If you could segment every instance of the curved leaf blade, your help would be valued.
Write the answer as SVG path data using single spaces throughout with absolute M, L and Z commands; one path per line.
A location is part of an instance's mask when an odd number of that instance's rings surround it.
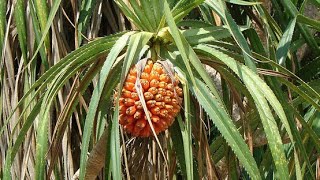
M 98 105 L 103 91 L 103 87 L 105 86 L 106 78 L 108 75 L 116 59 L 122 50 L 127 44 L 127 42 L 132 34 L 134 32 L 130 32 L 123 35 L 123 36 L 119 38 L 111 50 L 101 70 L 101 72 L 97 85 L 94 90 L 93 93 L 89 106 L 89 110 L 87 115 L 83 132 L 82 144 L 82 148 L 80 160 L 80 174 L 79 179 L 84 179 L 87 158 L 87 154 L 89 146 L 90 139 L 91 133 L 93 126 L 93 122 L 96 115 Z
M 197 89 L 193 86 L 191 86 L 191 90 L 196 96 L 199 102 L 204 109 L 206 111 L 210 118 L 216 126 L 236 155 L 240 162 L 241 162 L 252 179 L 261 179 L 260 173 L 256 163 L 251 154 L 248 147 L 245 143 L 243 139 L 222 105 L 218 102 L 216 97 L 211 93 L 204 83 L 197 79 L 196 78 Z
M 253 98 L 261 119 L 268 141 L 270 149 L 272 154 L 273 160 L 277 170 L 279 177 L 284 177 L 289 178 L 289 172 L 287 166 L 287 161 L 285 156 L 281 138 L 277 125 L 270 108 L 268 102 L 274 109 L 284 125 L 289 135 L 291 140 L 293 140 L 293 138 L 289 124 L 282 107 L 280 103 L 275 96 L 271 89 L 253 72 L 247 67 L 239 63 L 232 58 L 212 48 L 208 48 L 207 46 L 203 45 L 199 45 L 197 49 L 212 57 L 219 59 L 223 62 L 241 78 L 245 84 L 248 90 Z

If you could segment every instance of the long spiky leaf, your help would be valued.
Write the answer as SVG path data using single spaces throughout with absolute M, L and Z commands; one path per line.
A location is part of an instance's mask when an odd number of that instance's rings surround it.
M 130 32 L 125 34 L 117 40 L 116 44 L 113 47 L 107 58 L 107 59 L 102 68 L 98 83 L 93 93 L 89 107 L 89 111 L 87 116 L 83 134 L 82 143 L 82 148 L 80 164 L 80 179 L 83 179 L 85 174 L 85 170 L 87 157 L 88 147 L 89 149 L 89 143 L 93 125 L 93 121 L 96 115 L 98 104 L 102 94 L 101 94 L 106 81 L 106 77 L 107 77 L 111 69 L 114 62 L 122 50 L 127 44 L 127 42 L 130 37 L 133 33 L 134 32 Z

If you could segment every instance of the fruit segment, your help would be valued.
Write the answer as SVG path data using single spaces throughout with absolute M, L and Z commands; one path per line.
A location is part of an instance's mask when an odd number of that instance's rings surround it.
M 120 111 L 119 122 L 127 133 L 137 137 L 146 137 L 153 136 L 153 134 L 145 112 L 142 105 L 142 101 L 139 97 L 134 86 L 138 79 L 142 85 L 141 89 L 143 93 L 144 99 L 152 125 L 157 135 L 158 134 L 166 130 L 173 122 L 180 111 L 180 107 L 182 102 L 183 91 L 179 86 L 179 82 L 177 77 L 170 77 L 170 74 L 174 74 L 173 72 L 169 73 L 166 70 L 171 68 L 164 68 L 162 64 L 158 63 L 154 63 L 150 60 L 148 60 L 139 78 L 137 78 L 137 69 L 135 66 L 131 68 L 121 91 L 120 104 Z M 116 91 L 115 96 L 119 95 Z

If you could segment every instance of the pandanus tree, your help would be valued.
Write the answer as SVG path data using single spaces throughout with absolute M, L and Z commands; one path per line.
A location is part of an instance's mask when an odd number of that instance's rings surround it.
M 95 14 L 90 14 L 93 5 L 91 1 L 83 1 L 77 22 L 75 38 L 75 49 L 57 62 L 48 65 L 47 58 L 51 58 L 55 47 L 50 47 L 49 29 L 61 28 L 54 19 L 61 1 L 54 1 L 50 13 L 45 15 L 46 19 L 41 18 L 39 1 L 28 3 L 33 20 L 37 45 L 35 49 L 28 49 L 24 40 L 27 36 L 23 18 L 24 1 L 18 1 L 14 16 L 20 44 L 21 58 L 26 60 L 23 66 L 36 68 L 35 59 L 42 59 L 41 70 L 26 70 L 23 77 L 32 81 L 26 84 L 23 95 L 18 102 L 2 121 L 1 134 L 12 134 L 8 140 L 2 179 L 16 178 L 20 175 L 14 170 L 14 163 L 20 160 L 16 157 L 28 153 L 24 147 L 31 137 L 30 132 L 34 132 L 34 175 L 29 177 L 38 179 L 67 176 L 66 161 L 79 162 L 79 179 L 92 179 L 98 176 L 115 179 L 169 179 L 181 177 L 188 179 L 219 179 L 227 176 L 231 179 L 264 179 L 315 178 L 320 144 L 318 136 L 319 100 L 319 84 L 317 64 L 319 64 L 319 39 L 315 38 L 309 28 L 319 30 L 319 22 L 300 14 L 292 1 L 271 1 L 274 8 L 283 7 L 286 16 L 276 19 L 283 12 L 277 11 L 272 17 L 266 6 L 259 2 L 234 0 L 235 1 L 191 0 L 147 0 L 115 1 L 124 16 L 118 16 L 131 30 L 122 31 L 115 34 L 88 40 L 84 35 L 89 29 L 88 23 Z M 66 132 L 69 132 L 69 142 L 76 141 L 70 134 L 71 128 L 78 128 L 79 153 L 80 160 L 66 159 L 67 148 L 62 140 Z M 299 62 L 296 53 L 304 43 L 312 52 L 307 58 L 310 63 L 304 66 L 300 56 Z M 107 1 L 106 10 L 119 10 Z M 39 78 L 35 72 L 44 71 Z M 21 158 L 26 164 L 32 160 Z M 57 108 L 57 102 L 64 102 Z M 53 29 L 52 35 L 59 32 Z M 66 39 L 54 39 L 58 42 Z M 110 16 L 109 22 L 115 17 Z

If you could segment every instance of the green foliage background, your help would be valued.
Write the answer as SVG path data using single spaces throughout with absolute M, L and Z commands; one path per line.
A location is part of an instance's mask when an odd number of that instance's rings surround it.
M 49 1 L 43 0 L 0 0 L 1 93 L 0 122 L 1 179 L 95 179 L 181 179 L 319 179 L 320 125 L 320 41 L 319 37 L 320 27 L 319 0 L 266 0 L 262 1 L 226 0 L 119 0 L 112 1 L 92 0 Z M 118 123 L 119 109 L 118 99 L 113 103 L 112 97 L 117 85 L 121 88 L 130 67 L 145 57 L 157 60 L 170 60 L 179 76 L 184 92 L 182 111 L 168 131 L 152 138 L 134 138 L 124 133 Z

